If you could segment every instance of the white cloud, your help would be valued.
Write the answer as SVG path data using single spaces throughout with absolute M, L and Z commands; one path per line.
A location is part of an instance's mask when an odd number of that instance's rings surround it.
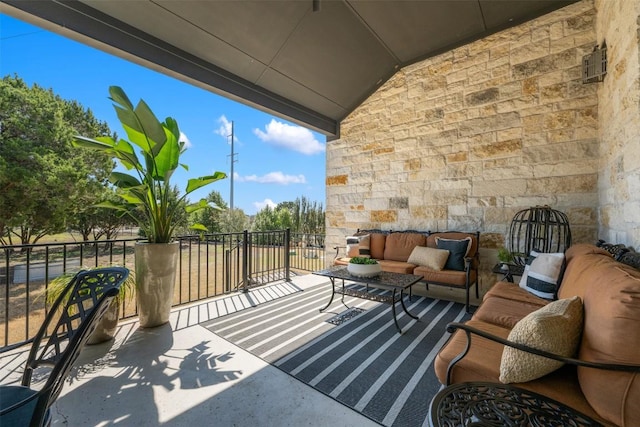
M 286 175 L 279 171 L 270 172 L 262 176 L 253 175 L 241 176 L 237 173 L 234 172 L 234 180 L 241 182 L 253 182 L 265 184 L 277 184 L 281 185 L 298 184 L 304 184 L 307 182 L 305 176 L 301 174 L 299 175 Z
M 181 131 L 180 130 L 179 142 L 184 141 L 185 145 L 183 146 L 188 149 L 192 147 L 192 144 L 187 136 Z
M 267 198 L 263 201 L 253 202 L 253 206 L 255 207 L 257 211 L 259 211 L 263 209 L 267 206 L 269 206 L 273 209 L 278 205 L 270 199 L 268 198 Z
M 266 125 L 265 132 L 259 129 L 254 129 L 254 134 L 263 141 L 272 145 L 299 152 L 308 155 L 320 153 L 325 151 L 325 144 L 319 142 L 309 130 L 300 126 L 291 125 L 272 119 L 270 123 Z
M 218 119 L 219 127 L 213 131 L 214 133 L 223 137 L 228 144 L 232 143 L 230 138 L 232 131 L 232 122 L 227 119 L 225 115 L 223 115 Z M 237 144 L 239 141 L 237 137 L 234 132 L 234 140 Z

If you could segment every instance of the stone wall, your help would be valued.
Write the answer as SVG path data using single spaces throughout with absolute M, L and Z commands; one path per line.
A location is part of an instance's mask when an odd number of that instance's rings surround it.
M 640 45 L 640 28 L 638 20 L 640 13 L 640 0 L 598 0 L 596 4 L 597 14 L 597 43 L 607 42 L 608 71 L 603 83 L 599 83 L 599 135 L 600 143 L 599 206 L 600 236 L 608 241 L 627 244 L 640 250 L 640 71 L 639 49 Z
M 518 210 L 545 203 L 568 214 L 575 241 L 594 242 L 597 237 L 598 177 L 598 84 L 582 85 L 581 80 L 581 60 L 596 44 L 596 11 L 592 0 L 585 0 L 532 21 L 402 69 L 341 123 L 341 138 L 327 143 L 327 247 L 343 244 L 345 236 L 360 228 L 481 231 L 482 288 L 488 288 L 496 279 L 489 271 L 496 261 L 495 252 L 502 245 L 512 217 Z

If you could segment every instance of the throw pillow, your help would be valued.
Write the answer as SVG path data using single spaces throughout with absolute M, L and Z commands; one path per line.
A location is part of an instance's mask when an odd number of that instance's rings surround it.
M 468 237 L 461 240 L 447 239 L 439 237 L 436 237 L 436 244 L 438 249 L 448 250 L 450 254 L 444 267 L 444 269 L 448 270 L 465 271 L 465 263 L 464 259 L 467 255 L 472 245 L 472 238 Z
M 348 258 L 357 257 L 370 257 L 370 234 L 366 234 L 364 235 L 354 236 L 350 236 L 346 237 L 347 249 L 346 247 L 347 256 Z
M 416 246 L 413 250 L 408 259 L 408 263 L 426 267 L 430 269 L 439 271 L 442 270 L 449 256 L 449 251 L 440 249 L 420 246 Z
M 561 274 L 563 269 L 565 257 L 563 253 L 539 253 L 535 251 L 531 251 L 526 263 L 524 272 L 518 285 L 536 296 L 547 299 L 555 299 Z
M 576 296 L 572 298 L 554 301 L 539 309 L 529 314 L 516 323 L 508 336 L 508 340 L 566 357 L 573 357 L 578 348 L 583 327 L 583 305 L 580 297 Z M 562 362 L 529 353 L 505 346 L 502 355 L 499 380 L 503 383 L 519 383 L 534 380 L 550 373 L 562 367 Z

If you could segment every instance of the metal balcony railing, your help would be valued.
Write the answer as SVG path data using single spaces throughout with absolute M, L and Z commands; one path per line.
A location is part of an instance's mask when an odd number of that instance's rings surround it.
M 289 280 L 291 275 L 324 268 L 324 235 L 291 233 L 287 230 L 261 232 L 220 233 L 179 237 L 180 252 L 173 307 L 238 291 L 247 292 L 253 287 L 281 280 Z M 0 267 L 0 352 L 27 343 L 37 330 L 48 311 L 46 297 L 48 282 L 63 274 L 71 274 L 80 269 L 113 265 L 125 266 L 134 272 L 135 260 L 134 247 L 139 238 L 113 240 L 2 246 L 4 258 Z M 121 319 L 138 316 L 134 296 L 123 301 L 120 311 Z

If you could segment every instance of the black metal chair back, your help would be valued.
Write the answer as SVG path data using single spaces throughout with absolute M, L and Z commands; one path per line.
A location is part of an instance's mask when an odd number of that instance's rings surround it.
M 129 273 L 128 269 L 120 267 L 109 267 L 80 272 L 73 277 L 65 289 L 52 305 L 46 318 L 35 337 L 28 357 L 20 386 L 0 386 L 0 425 L 5 426 L 17 425 L 42 426 L 50 421 L 48 413 L 50 407 L 60 394 L 65 380 L 72 366 L 78 357 L 82 348 L 119 291 Z M 34 390 L 30 388 L 34 370 L 42 366 L 52 366 L 47 380 L 40 390 Z

